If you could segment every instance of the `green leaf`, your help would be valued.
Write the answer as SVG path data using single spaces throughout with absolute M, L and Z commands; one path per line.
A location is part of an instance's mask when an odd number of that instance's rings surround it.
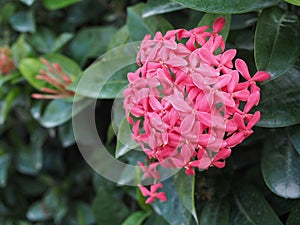
M 272 7 L 274 8 L 267 9 L 263 11 L 258 20 L 257 26 L 255 34 L 255 59 L 256 65 L 258 70 L 268 71 L 271 75 L 272 79 L 276 77 L 281 75 L 293 67 L 294 64 L 299 55 L 300 46 L 298 41 L 300 36 L 299 31 L 299 21 L 297 16 L 292 14 L 277 7 Z
M 130 36 L 132 40 L 137 41 L 141 41 L 144 37 L 147 34 L 156 35 L 154 34 L 158 31 L 164 33 L 169 30 L 173 29 L 170 23 L 162 17 L 159 16 L 159 15 L 146 18 L 142 18 L 142 14 L 145 6 L 145 4 L 141 3 L 134 6 L 130 7 L 127 8 L 127 25 Z
M 200 219 L 200 224 L 203 225 L 228 225 L 229 223 L 229 215 L 230 209 L 229 202 L 225 199 L 216 201 L 210 201 L 206 203 L 202 211 Z
M 15 4 L 10 2 L 11 3 L 6 3 L 5 5 L 1 7 L 0 12 L 0 24 L 4 24 L 9 22 L 10 20 L 10 19 L 14 13 L 14 12 L 16 8 Z M 8 43 L 3 43 L 6 44 Z
M 262 99 L 257 108 L 262 114 L 262 118 L 257 124 L 258 126 L 265 127 L 283 127 L 292 125 L 300 123 L 300 83 L 296 81 L 298 81 L 300 74 L 300 69 L 296 67 L 291 69 L 283 75 L 269 82 L 263 83 L 261 90 L 261 95 Z
M 16 42 L 12 45 L 12 52 L 15 62 L 19 63 L 22 59 L 33 56 L 34 54 L 32 47 L 25 41 L 25 37 L 24 35 L 20 35 Z
M 31 6 L 35 1 L 36 0 L 20 0 L 20 2 L 21 2 L 27 5 L 27 6 Z
M 80 225 L 88 225 L 95 224 L 95 218 L 94 214 L 90 205 L 83 202 L 81 202 L 76 205 L 77 211 L 77 217 L 81 219 L 77 221 L 81 221 Z
M 56 10 L 67 7 L 80 1 L 82 0 L 59 0 L 61 1 L 53 0 L 43 0 L 43 3 L 47 9 L 52 10 Z
M 287 2 L 294 5 L 300 6 L 300 0 L 284 0 Z
M 261 163 L 262 169 L 262 173 L 265 181 L 270 190 L 274 193 L 282 197 L 287 198 L 300 198 L 300 155 L 296 151 L 293 145 L 290 141 L 287 135 L 287 131 L 281 130 L 273 134 L 267 141 L 264 148 L 262 155 L 262 159 Z M 276 142 L 273 141 L 276 140 Z
M 162 14 L 175 11 L 182 9 L 186 8 L 185 7 L 177 3 L 166 0 L 160 1 L 162 0 L 148 0 L 146 5 L 143 11 L 143 13 L 142 15 L 144 18 L 155 15 Z
M 167 222 L 166 221 L 163 217 L 156 214 L 153 214 L 145 223 L 144 225 L 171 225 Z
M 123 155 L 135 148 L 139 146 L 139 144 L 132 139 L 131 135 L 132 131 L 131 130 L 128 122 L 126 118 L 124 117 L 121 123 L 120 127 L 118 131 L 117 138 L 117 142 L 115 154 L 115 157 L 118 158 Z
M 190 225 L 191 216 L 190 212 L 186 209 L 180 200 L 180 199 L 176 190 L 173 182 L 172 179 L 167 179 L 163 184 L 164 186 L 161 191 L 165 192 L 168 201 L 164 202 L 157 201 L 152 204 L 152 205 L 154 209 L 157 214 L 162 216 L 169 224 L 176 225 Z
M 109 42 L 107 48 L 107 50 L 109 50 L 124 44 L 128 42 L 130 38 L 129 36 L 128 29 L 126 25 L 124 25 L 118 30 L 116 32 L 112 38 Z
M 300 200 L 297 205 L 292 209 L 289 215 L 285 225 L 294 225 L 299 223 L 300 219 Z
M 151 215 L 151 211 L 138 211 L 136 212 L 135 212 L 128 217 L 122 224 L 123 225 L 141 225 L 145 219 Z
M 231 216 L 229 224 L 233 225 L 237 224 L 250 225 L 264 225 L 268 224 L 277 225 L 283 225 L 279 219 L 268 203 L 265 199 L 263 195 L 255 188 L 252 186 L 246 185 L 234 195 L 234 204 L 231 211 Z
M 294 147 L 298 153 L 299 155 L 300 153 L 300 125 L 296 125 L 294 126 L 288 127 L 288 133 L 289 139 L 292 143 Z
M 0 187 L 5 187 L 7 183 L 7 179 L 9 164 L 10 166 L 11 156 L 9 154 L 5 154 L 0 156 Z
M 107 44 L 113 37 L 117 29 L 113 26 L 100 26 L 98 27 L 92 27 L 84 28 L 81 30 L 79 32 L 72 41 L 69 48 L 71 56 L 82 66 L 86 63 L 87 59 L 92 58 L 97 58 L 106 50 Z
M 98 224 L 120 225 L 128 215 L 129 212 L 127 208 L 122 201 L 118 199 L 110 192 L 109 192 L 103 188 L 100 188 L 97 193 L 96 197 L 94 200 L 92 204 L 92 208 L 95 216 L 96 222 Z
M 195 193 L 195 176 L 189 176 L 185 174 L 184 170 L 181 170 L 175 175 L 174 180 L 174 184 L 180 200 L 184 207 L 191 213 L 195 220 L 198 225 L 198 219 L 195 206 L 194 191 Z
M 220 17 L 224 17 L 226 21 L 224 28 L 221 30 L 220 34 L 223 38 L 225 42 L 227 38 L 229 33 L 231 21 L 231 15 L 229 14 L 216 14 L 206 13 L 202 18 L 200 22 L 199 22 L 197 26 L 204 26 L 208 25 L 212 28 L 213 23 L 216 19 Z M 213 30 L 211 29 L 210 29 L 211 31 Z
M 53 216 L 51 214 L 48 210 L 47 206 L 42 202 L 37 202 L 33 204 L 29 207 L 29 208 L 26 215 L 27 219 L 31 221 L 44 221 L 49 219 Z
M 58 100 L 52 100 L 47 106 L 44 113 L 39 121 L 44 127 L 49 128 L 55 127 L 60 125 L 66 122 L 72 118 L 72 116 L 75 116 L 88 106 L 91 102 L 91 101 L 84 99 L 74 103 L 65 101 L 60 99 L 56 99 Z M 73 104 L 76 104 L 77 106 L 73 106 Z M 74 111 L 73 108 L 74 107 Z
M 10 22 L 12 26 L 16 31 L 23 32 L 31 32 L 31 33 L 35 32 L 36 28 L 34 16 L 32 11 L 19 11 L 11 16 L 10 21 Z
M 71 33 L 63 33 L 59 35 L 55 40 L 52 47 L 52 51 L 50 52 L 55 52 L 59 51 L 62 47 L 72 39 L 74 35 Z
M 125 79 L 126 74 L 117 73 L 119 70 L 128 66 L 136 63 L 136 57 L 138 50 L 140 42 L 127 43 L 128 44 L 117 47 L 109 51 L 102 56 L 100 60 L 93 64 L 85 70 L 81 77 L 78 77 L 76 81 L 72 85 L 68 86 L 68 89 L 72 90 L 78 94 L 84 96 L 92 98 L 117 97 L 114 95 L 120 91 L 116 87 L 125 85 L 125 82 L 127 82 L 127 78 Z M 109 93 L 102 90 L 106 86 Z M 121 76 L 121 78 L 112 78 L 115 76 Z M 114 84 L 113 88 L 109 87 Z M 108 81 L 113 81 L 109 84 Z
M 9 92 L 4 100 L 0 101 L 0 125 L 4 124 L 5 121 L 8 115 L 10 109 L 13 102 L 18 96 L 20 93 L 20 89 L 18 88 L 12 88 Z
M 60 141 L 62 142 L 63 147 L 68 147 L 75 143 L 75 139 L 73 131 L 72 123 L 73 122 L 69 121 L 64 124 L 60 126 L 59 127 L 58 129 Z
M 254 0 L 250 1 L 230 0 L 212 0 L 208 1 L 198 0 L 171 0 L 178 3 L 179 3 L 185 7 L 201 11 L 212 13 L 238 14 L 241 13 L 253 11 L 260 9 L 269 7 L 273 5 L 277 5 L 279 3 L 283 1 L 281 0 Z
M 232 15 L 232 18 L 230 28 L 232 30 L 244 29 L 245 28 L 250 27 L 256 23 L 257 19 L 257 14 L 252 12 L 251 13 L 247 13 Z

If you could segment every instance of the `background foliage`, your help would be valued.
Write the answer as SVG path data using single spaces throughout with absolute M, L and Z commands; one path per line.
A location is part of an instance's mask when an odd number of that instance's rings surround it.
M 0 0 L 0 46 L 10 49 L 16 69 L 0 77 L 0 224 L 7 225 L 53 224 L 86 225 L 129 225 L 133 224 L 182 225 L 233 225 L 300 224 L 300 58 L 299 0 L 254 0 L 250 1 L 228 0 L 178 0 L 168 1 L 150 0 L 143 2 L 132 0 L 119 1 L 115 0 Z M 166 203 L 156 202 L 150 206 L 144 204 L 144 199 L 135 187 L 118 186 L 96 174 L 85 162 L 78 150 L 74 138 L 71 121 L 72 101 L 68 100 L 34 100 L 30 95 L 46 84 L 34 78 L 43 66 L 38 58 L 45 57 L 51 62 L 58 62 L 72 77 L 75 83 L 68 88 L 73 91 L 81 75 L 91 72 L 86 68 L 101 54 L 122 44 L 141 40 L 145 34 L 177 28 L 190 29 L 198 25 L 211 24 L 218 16 L 224 16 L 228 24 L 221 35 L 226 38 L 228 48 L 238 48 L 238 55 L 248 63 L 252 74 L 258 70 L 267 70 L 273 77 L 261 85 L 262 97 L 259 109 L 262 113 L 262 118 L 251 137 L 234 150 L 225 168 L 221 170 L 212 168 L 207 171 L 197 173 L 196 177 L 186 177 L 183 171 L 163 183 L 168 199 Z M 111 122 L 119 129 L 118 137 L 122 136 L 122 118 L 110 121 L 111 104 L 121 89 L 127 85 L 126 72 L 135 69 L 134 65 L 125 68 L 115 74 L 103 89 L 97 104 L 96 115 L 99 134 L 112 154 L 134 164 L 139 156 L 129 151 L 133 145 L 129 136 L 120 137 L 129 145 L 119 144 L 111 128 Z M 94 97 L 98 95 L 91 89 L 78 93 L 86 97 Z M 104 78 L 94 76 L 95 83 Z M 76 114 L 89 104 L 83 104 Z

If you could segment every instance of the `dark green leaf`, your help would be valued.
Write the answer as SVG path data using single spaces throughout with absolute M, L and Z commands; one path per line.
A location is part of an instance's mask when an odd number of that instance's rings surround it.
M 35 20 L 32 11 L 21 11 L 12 15 L 12 16 L 10 19 L 11 24 L 13 28 L 17 31 L 22 32 L 35 32 L 36 27 L 35 24 Z
M 184 170 L 181 170 L 175 175 L 174 180 L 174 184 L 180 200 L 184 207 L 191 213 L 195 220 L 198 225 L 198 219 L 195 206 L 194 191 L 195 193 L 195 176 L 189 176 L 185 174 Z
M 259 18 L 255 34 L 255 57 L 256 65 L 258 70 L 268 71 L 271 75 L 273 79 L 274 78 L 281 75 L 288 70 L 293 67 L 294 64 L 299 55 L 300 45 L 298 40 L 300 36 L 299 31 L 299 21 L 297 16 L 292 14 L 277 7 L 272 7 L 274 8 L 267 9 L 263 11 Z
M 166 0 L 160 1 L 162 0 L 148 0 L 143 12 L 142 16 L 145 18 L 151 16 L 164 13 L 176 11 L 184 8 L 185 7 L 177 3 Z
M 136 212 L 135 212 L 128 217 L 122 224 L 123 225 L 141 225 L 145 219 L 151 215 L 151 211 L 138 211 Z
M 223 199 L 223 200 L 214 201 L 210 201 L 206 203 L 201 214 L 200 220 L 200 224 L 203 225 L 228 225 L 229 223 L 229 216 L 230 208 L 229 203 L 227 200 Z
M 118 85 L 120 87 L 125 85 L 125 74 L 118 74 L 117 72 L 121 69 L 136 63 L 136 57 L 138 50 L 139 42 L 133 43 L 129 43 L 125 45 L 120 46 L 113 49 L 104 54 L 99 61 L 93 64 L 84 71 L 83 75 L 76 80 L 73 84 L 68 87 L 69 89 L 74 91 L 78 94 L 84 96 L 92 98 L 112 97 L 116 97 L 120 90 L 117 89 Z M 115 88 L 111 89 L 109 83 L 111 80 Z M 108 93 L 106 93 L 102 90 L 106 85 Z M 121 76 L 121 80 L 120 78 L 113 78 L 113 76 Z
M 55 10 L 63 8 L 71 5 L 76 3 L 80 1 L 81 0 L 59 0 L 61 1 L 53 0 L 43 0 L 43 2 L 46 8 L 50 10 Z
M 30 57 L 34 55 L 33 51 L 30 45 L 25 41 L 25 37 L 24 35 L 20 35 L 16 42 L 12 45 L 12 52 L 14 59 L 18 64 L 19 62 L 19 61 L 25 58 Z
M 95 224 L 95 217 L 93 212 L 91 206 L 83 202 L 81 202 L 77 204 L 77 217 L 82 219 L 80 225 L 90 225 Z
M 163 183 L 164 187 L 161 191 L 165 192 L 168 201 L 164 202 L 157 201 L 152 204 L 152 205 L 154 209 L 157 214 L 162 216 L 169 224 L 176 225 L 188 225 L 190 224 L 191 216 L 190 212 L 185 208 L 181 202 L 172 180 L 170 179 L 168 180 L 167 180 Z
M 121 200 L 117 199 L 114 195 L 103 188 L 100 188 L 97 193 L 96 197 L 93 202 L 92 206 L 97 224 L 99 224 L 120 225 L 128 215 L 128 210 Z
M 264 196 L 255 188 L 252 186 L 246 185 L 234 195 L 234 204 L 231 211 L 230 225 L 264 225 L 268 224 L 277 225 L 282 225 L 281 221 L 279 220 L 277 216 L 268 203 L 264 198 Z
M 130 7 L 127 8 L 127 25 L 130 36 L 132 40 L 137 41 L 141 41 L 147 33 L 148 34 L 154 35 L 157 31 L 164 33 L 169 30 L 173 29 L 169 22 L 162 17 L 159 16 L 159 15 L 146 18 L 142 18 L 142 13 L 144 9 L 145 5 L 141 3 L 134 6 Z
M 298 0 L 284 0 L 287 2 L 291 4 L 293 4 L 299 6 L 300 6 L 300 1 Z
M 171 0 L 178 3 L 188 8 L 190 8 L 201 11 L 213 13 L 218 13 L 235 14 L 253 11 L 260 9 L 269 7 L 273 5 L 277 5 L 279 3 L 283 1 L 281 0 L 254 0 L 250 1 L 230 0 L 213 0 L 209 1 L 197 0 Z
M 251 26 L 255 24 L 257 20 L 257 14 L 252 12 L 251 13 L 247 13 L 241 14 L 232 15 L 232 18 L 230 28 L 232 30 L 243 29 Z
M 300 69 L 296 67 L 291 69 L 283 75 L 273 80 L 262 85 L 261 94 L 262 98 L 260 103 L 257 109 L 261 111 L 262 115 L 261 120 L 257 124 L 258 126 L 267 127 L 283 127 L 292 125 L 300 123 L 300 83 L 296 81 L 298 81 L 300 74 Z
M 63 100 L 57 99 L 59 100 L 54 100 L 50 102 L 45 110 L 45 111 L 40 120 L 40 123 L 45 127 L 49 128 L 58 126 L 66 122 L 72 118 L 72 116 L 76 116 L 79 113 L 91 103 L 91 101 L 87 100 L 82 100 L 75 103 L 69 102 Z M 73 106 L 73 104 L 76 104 L 77 106 Z
M 133 140 L 131 136 L 132 131 L 131 130 L 128 122 L 126 118 L 124 117 L 121 123 L 120 127 L 118 131 L 117 138 L 117 144 L 115 153 L 115 157 L 118 158 L 123 155 L 135 148 L 138 147 L 138 143 Z
M 294 126 L 288 127 L 288 132 L 289 138 L 297 152 L 300 154 L 300 125 L 296 125 Z
M 58 130 L 60 139 L 64 147 L 68 147 L 73 144 L 75 143 L 75 139 L 73 131 L 72 123 L 73 122 L 69 121 L 64 124 L 60 126 L 59 126 Z
M 5 187 L 7 182 L 8 169 L 10 164 L 11 156 L 9 154 L 5 154 L 0 156 L 0 187 Z
M 11 3 L 6 3 L 0 10 L 0 24 L 4 24 L 9 22 L 11 17 L 13 14 L 16 8 L 15 4 L 10 2 Z M 6 44 L 8 43 L 4 43 L 2 44 Z
M 212 28 L 213 23 L 216 19 L 220 17 L 224 17 L 226 21 L 226 23 L 224 27 L 220 32 L 225 42 L 229 33 L 231 21 L 231 15 L 229 14 L 216 14 L 206 13 L 202 18 L 200 22 L 199 22 L 197 26 L 204 26 L 208 25 Z M 211 29 L 210 29 L 211 31 L 213 30 Z
M 52 47 L 52 51 L 50 52 L 56 52 L 60 50 L 64 45 L 72 39 L 74 35 L 71 33 L 63 33 L 59 35 L 55 40 Z
M 299 224 L 300 220 L 300 200 L 298 203 L 291 211 L 285 225 L 294 225 Z
M 117 31 L 109 42 L 107 48 L 107 50 L 110 50 L 114 48 L 124 44 L 127 43 L 130 37 L 129 36 L 128 29 L 126 25 L 124 25 Z
M 30 6 L 36 1 L 34 0 L 20 0 L 20 1 L 28 6 Z
M 283 130 L 281 130 L 272 135 L 267 141 L 264 148 L 262 156 L 262 171 L 264 179 L 267 185 L 271 190 L 271 191 L 280 196 L 286 198 L 300 198 L 300 155 L 296 151 L 293 145 L 288 138 L 287 133 Z M 276 142 L 273 141 L 276 140 Z
M 50 29 L 45 27 L 41 27 L 34 33 L 30 36 L 30 41 L 33 47 L 40 52 L 44 54 L 50 53 L 52 49 L 50 48 L 52 48 L 55 37 L 55 36 L 54 32 Z
M 5 121 L 9 113 L 9 111 L 13 102 L 18 96 L 20 93 L 20 89 L 18 88 L 15 88 L 11 89 L 4 100 L 0 101 L 0 125 L 2 125 Z
M 97 58 L 101 56 L 104 52 L 106 50 L 107 44 L 113 37 L 116 31 L 116 28 L 112 26 L 104 26 L 100 27 L 93 27 L 85 28 L 79 31 L 79 32 L 70 44 L 70 52 L 73 58 L 82 66 L 85 64 L 88 58 Z
M 46 206 L 43 202 L 37 202 L 30 206 L 27 212 L 26 217 L 31 221 L 43 221 L 47 220 L 52 217 L 51 212 L 50 214 Z
M 145 223 L 145 225 L 171 225 L 167 222 L 166 221 L 163 217 L 156 214 L 153 214 Z

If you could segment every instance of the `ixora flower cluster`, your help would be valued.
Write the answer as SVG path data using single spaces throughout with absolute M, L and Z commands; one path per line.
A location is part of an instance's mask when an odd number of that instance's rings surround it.
M 15 70 L 15 66 L 14 62 L 10 49 L 7 47 L 0 47 L 0 74 L 4 75 L 8 74 L 14 70 Z
M 140 50 L 137 56 L 138 69 L 132 73 L 128 73 L 129 86 L 124 90 L 124 106 L 128 122 L 132 124 L 133 138 L 141 146 L 147 157 L 146 163 L 139 162 L 141 169 L 145 172 L 144 176 L 154 178 L 150 190 L 140 184 L 139 187 L 143 195 L 148 197 L 146 203 L 152 203 L 156 198 L 166 202 L 165 193 L 156 191 L 163 186 L 159 181 L 160 175 L 157 170 L 158 165 L 167 168 L 185 168 L 186 175 L 195 175 L 195 169 L 205 170 L 212 166 L 220 168 L 225 167 L 225 159 L 230 156 L 232 147 L 240 143 L 253 132 L 252 127 L 260 120 L 260 112 L 249 113 L 251 109 L 260 102 L 260 89 L 255 83 L 267 80 L 270 76 L 267 72 L 259 71 L 251 78 L 246 63 L 240 59 L 235 59 L 235 70 L 233 60 L 236 54 L 236 49 L 225 50 L 225 44 L 222 36 L 218 34 L 223 28 L 225 24 L 225 18 L 217 18 L 214 23 L 212 32 L 207 32 L 208 26 L 203 26 L 189 31 L 182 29 L 168 31 L 164 36 L 158 31 L 152 41 L 150 35 L 146 35 L 140 46 Z M 240 74 L 243 78 L 240 82 Z

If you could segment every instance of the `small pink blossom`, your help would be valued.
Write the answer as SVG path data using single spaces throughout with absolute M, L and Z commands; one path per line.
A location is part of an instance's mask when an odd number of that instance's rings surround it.
M 166 201 L 166 196 L 164 192 L 157 192 L 158 189 L 163 187 L 162 183 L 157 183 L 152 185 L 151 184 L 150 190 L 149 190 L 145 187 L 141 185 L 138 186 L 143 196 L 145 197 L 149 196 L 146 201 L 147 204 L 149 204 L 155 201 L 156 198 L 164 202 Z

